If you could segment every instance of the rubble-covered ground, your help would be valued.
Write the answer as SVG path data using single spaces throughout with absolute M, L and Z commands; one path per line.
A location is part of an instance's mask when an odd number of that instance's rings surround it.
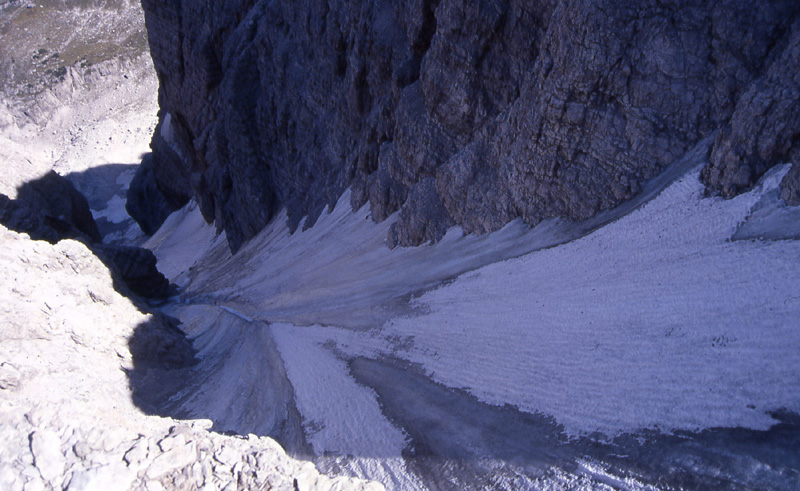
M 52 489 L 305 489 L 377 489 L 381 486 L 344 478 L 333 479 L 320 475 L 313 464 L 292 459 L 271 438 L 254 436 L 226 436 L 208 431 L 211 421 L 181 421 L 145 415 L 132 401 L 128 372 L 139 369 L 134 339 L 165 329 L 159 317 L 143 313 L 128 299 L 114 291 L 108 269 L 82 244 L 68 239 L 51 246 L 0 227 L 0 294 L 4 300 L 0 335 L 0 488 L 7 490 Z
M 0 227 L 0 294 L 4 299 L 0 319 L 0 490 L 73 489 L 380 489 L 380 485 L 320 475 L 313 464 L 290 458 L 274 440 L 260 436 L 223 435 L 210 430 L 212 423 L 206 420 L 181 421 L 150 415 L 134 403 L 134 381 L 145 377 L 169 386 L 158 366 L 178 366 L 192 362 L 193 353 L 174 344 L 183 337 L 163 315 L 146 313 L 149 308 L 114 291 L 110 271 L 80 242 L 65 239 L 54 245 Z M 158 84 L 149 55 L 140 6 L 137 0 L 63 1 L 0 1 L 0 158 L 3 163 L 0 191 L 14 199 L 19 188 L 53 170 L 71 180 L 87 197 L 106 242 L 137 243 L 143 235 L 125 212 L 124 191 L 148 146 L 156 121 Z

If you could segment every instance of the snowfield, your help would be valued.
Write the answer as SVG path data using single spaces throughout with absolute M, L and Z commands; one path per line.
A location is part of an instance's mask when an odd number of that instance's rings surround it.
M 580 240 L 514 260 L 484 267 L 416 300 L 415 304 L 429 314 L 398 319 L 386 326 L 387 335 L 411 336 L 414 346 L 403 356 L 420 364 L 439 381 L 452 387 L 465 387 L 481 399 L 494 404 L 512 404 L 525 411 L 552 415 L 571 434 L 602 432 L 610 435 L 642 428 L 691 429 L 720 426 L 765 429 L 775 422 L 766 412 L 782 409 L 800 410 L 800 250 L 798 241 L 728 241 L 759 195 L 755 192 L 735 200 L 701 199 L 703 192 L 695 171 L 669 188 L 662 196 L 635 213 Z M 775 187 L 781 174 L 769 177 L 763 186 Z
M 750 192 L 730 200 L 705 196 L 699 177 L 704 151 L 691 153 L 637 203 L 603 216 L 606 223 L 577 225 L 551 221 L 531 230 L 517 223 L 484 237 L 465 236 L 455 228 L 438 244 L 390 251 L 383 242 L 392 219 L 375 225 L 366 210 L 349 211 L 347 195 L 310 229 L 291 234 L 279 219 L 231 257 L 223 238 L 202 222 L 193 205 L 175 215 L 149 243 L 172 277 L 184 288 L 179 303 L 201 304 L 236 313 L 225 318 L 253 320 L 259 330 L 269 330 L 286 368 L 305 433 L 321 466 L 380 481 L 392 488 L 425 487 L 418 478 L 430 471 L 409 469 L 408 452 L 414 448 L 419 428 L 446 424 L 421 409 L 419 401 L 454 396 L 467 415 L 486 410 L 480 421 L 463 424 L 480 441 L 486 434 L 477 430 L 505 410 L 515 422 L 538 417 L 559 442 L 553 449 L 567 448 L 571 441 L 617 441 L 627 435 L 663 435 L 714 428 L 766 430 L 776 424 L 775 414 L 800 413 L 800 243 L 796 238 L 731 240 L 742 227 L 773 237 L 786 227 L 786 212 L 754 213 L 775 191 L 789 165 L 774 169 Z M 572 467 L 545 462 L 533 473 L 530 458 L 519 469 L 499 456 L 500 477 L 486 485 L 505 487 L 643 487 L 624 470 L 611 472 L 601 458 L 582 460 L 577 456 Z M 478 461 L 502 454 L 463 435 L 442 436 L 456 463 L 462 449 Z M 799 478 L 792 466 L 774 471 L 787 481 L 737 481 L 783 487 Z M 239 376 L 259 384 L 257 358 Z M 745 459 L 749 480 L 763 464 Z M 453 486 L 463 469 L 452 472 L 447 482 Z

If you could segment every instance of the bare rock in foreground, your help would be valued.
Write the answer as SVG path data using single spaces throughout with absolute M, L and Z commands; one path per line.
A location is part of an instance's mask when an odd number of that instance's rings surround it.
M 140 313 L 129 300 L 115 292 L 109 272 L 84 244 L 68 239 L 52 245 L 0 227 L 0 294 L 5 301 L 0 309 L 0 439 L 0 488 L 10 490 L 41 489 L 219 489 L 382 489 L 377 485 L 346 478 L 329 478 L 319 474 L 314 466 L 288 457 L 278 444 L 269 438 L 224 436 L 208 431 L 211 421 L 182 422 L 143 414 L 132 402 L 126 371 L 135 370 L 137 361 L 129 347 L 134 331 L 168 329 L 160 318 Z

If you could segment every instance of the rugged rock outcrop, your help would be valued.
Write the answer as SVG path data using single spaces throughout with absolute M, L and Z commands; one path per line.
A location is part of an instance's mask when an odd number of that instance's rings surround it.
M 788 162 L 800 163 L 800 22 L 795 21 L 788 40 L 776 40 L 786 46 L 776 50 L 776 58 L 769 66 L 765 73 L 752 82 L 743 92 L 730 121 L 718 135 L 710 163 L 704 171 L 704 177 L 709 187 L 725 196 L 731 196 L 752 186 L 766 171 L 777 163 Z M 800 165 L 795 165 L 790 173 L 784 180 L 782 198 L 791 204 L 798 204 L 800 195 Z
M 495 230 L 518 216 L 533 225 L 547 217 L 584 219 L 634 196 L 648 180 L 702 138 L 720 129 L 705 178 L 710 188 L 729 195 L 750 186 L 768 167 L 794 156 L 797 150 L 797 45 L 800 5 L 792 0 L 753 3 L 742 0 L 643 2 L 555 0 L 418 0 L 409 2 L 324 0 L 290 2 L 273 0 L 193 1 L 143 0 L 151 49 L 161 85 L 161 107 L 171 126 L 169 148 L 183 159 L 159 159 L 161 145 L 153 146 L 157 164 L 171 167 L 155 175 L 158 185 L 193 191 L 206 218 L 225 230 L 234 251 L 285 206 L 291 227 L 310 224 L 351 185 L 353 207 L 368 203 L 377 221 L 400 209 L 388 244 L 410 245 L 438 239 L 452 223 L 476 234 Z
M 0 294 L 4 300 L 0 330 L 0 486 L 4 490 L 43 489 L 306 489 L 380 490 L 382 486 L 346 478 L 329 478 L 318 473 L 313 464 L 292 459 L 271 438 L 254 436 L 226 436 L 209 431 L 211 420 L 180 421 L 146 415 L 132 402 L 131 377 L 160 367 L 177 368 L 193 362 L 194 351 L 165 315 L 142 314 L 131 301 L 114 291 L 108 270 L 83 243 L 65 239 L 54 245 L 30 239 L 0 226 Z
M 75 239 L 83 242 L 97 254 L 113 272 L 119 290 L 129 290 L 137 295 L 149 298 L 159 298 L 168 296 L 170 292 L 169 282 L 156 266 L 157 260 L 152 251 L 139 247 L 104 244 L 86 199 L 68 180 L 52 171 L 41 178 L 27 183 L 18 190 L 17 199 L 13 200 L 0 193 L 0 223 L 13 230 L 26 233 L 33 239 L 55 243 L 64 239 Z

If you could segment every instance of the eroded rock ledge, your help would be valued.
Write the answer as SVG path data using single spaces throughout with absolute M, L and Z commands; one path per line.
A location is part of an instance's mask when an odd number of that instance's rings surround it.
M 155 181 L 166 196 L 195 195 L 206 218 L 225 230 L 234 251 L 285 207 L 292 227 L 313 224 L 325 206 L 332 206 L 347 187 L 352 186 L 352 207 L 368 203 L 376 221 L 401 211 L 388 239 L 389 245 L 412 245 L 439 238 L 454 223 L 475 234 L 495 230 L 518 216 L 532 225 L 547 217 L 586 218 L 634 196 L 649 179 L 702 138 L 719 131 L 704 178 L 710 190 L 730 196 L 750 187 L 769 167 L 798 157 L 800 83 L 800 4 L 792 0 L 753 3 L 746 1 L 582 1 L 418 0 L 405 2 L 324 0 L 289 2 L 270 0 L 143 0 L 152 54 L 161 84 L 162 123 L 154 140 Z M 784 195 L 796 200 L 798 178 L 790 173 Z

